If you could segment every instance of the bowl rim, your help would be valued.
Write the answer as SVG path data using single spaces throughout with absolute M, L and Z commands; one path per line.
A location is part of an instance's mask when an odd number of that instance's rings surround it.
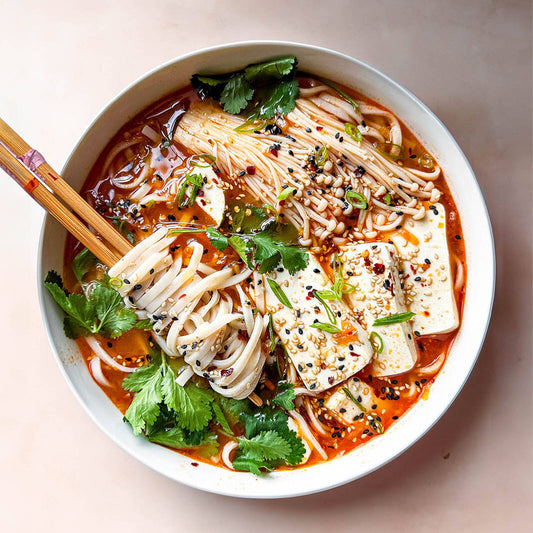
M 60 370 L 70 389 L 89 417 L 114 443 L 141 463 L 168 478 L 196 489 L 222 495 L 243 498 L 269 499 L 297 497 L 324 491 L 343 485 L 365 476 L 384 466 L 406 451 L 423 437 L 440 419 L 447 411 L 462 390 L 471 373 L 483 346 L 490 323 L 496 289 L 496 261 L 494 239 L 489 213 L 482 191 L 471 165 L 454 137 L 441 120 L 413 93 L 375 67 L 361 60 L 344 53 L 324 47 L 297 42 L 280 40 L 250 40 L 225 43 L 203 48 L 177 56 L 152 68 L 137 78 L 108 101 L 84 131 L 66 159 L 61 171 L 63 175 L 80 146 L 89 133 L 105 114 L 110 107 L 123 97 L 132 89 L 158 72 L 176 63 L 208 53 L 236 48 L 260 46 L 289 47 L 298 50 L 314 51 L 334 56 L 368 70 L 373 74 L 387 82 L 397 91 L 418 105 L 441 129 L 442 134 L 452 143 L 454 149 L 469 172 L 472 179 L 472 184 L 478 191 L 481 210 L 480 217 L 484 219 L 491 247 L 490 254 L 491 262 L 484 266 L 489 269 L 490 293 L 489 303 L 486 312 L 486 319 L 478 342 L 473 351 L 470 364 L 462 376 L 462 380 L 437 414 L 432 417 L 429 424 L 405 445 L 381 462 L 354 475 L 349 473 L 342 479 L 295 491 L 288 488 L 280 491 L 279 486 L 274 495 L 271 491 L 263 493 L 249 493 L 232 490 L 216 485 L 208 486 L 204 483 L 195 482 L 194 476 L 190 477 L 175 475 L 152 464 L 141 454 L 127 448 L 104 425 L 81 396 L 69 375 L 54 343 L 54 338 L 49 317 L 46 311 L 45 292 L 41 277 L 43 264 L 44 244 L 47 223 L 51 217 L 44 213 L 39 240 L 37 259 L 37 281 L 39 302 L 43 321 L 50 346 Z

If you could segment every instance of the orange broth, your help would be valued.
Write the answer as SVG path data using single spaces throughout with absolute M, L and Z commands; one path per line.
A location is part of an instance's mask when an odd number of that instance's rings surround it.
M 145 123 L 158 123 L 162 128 L 191 103 L 198 99 L 192 88 L 188 87 L 169 95 L 152 105 L 128 122 L 111 140 L 93 167 L 82 188 L 81 194 L 106 218 L 116 217 L 116 224 L 126 221 L 137 242 L 143 233 L 149 234 L 155 226 L 175 224 L 186 216 L 200 224 L 213 225 L 208 216 L 197 206 L 182 210 L 162 202 L 145 208 L 135 218 L 124 209 L 116 209 L 117 202 L 127 199 L 128 191 L 115 187 L 103 173 L 103 166 L 108 154 L 117 143 L 138 133 Z M 380 418 L 384 432 L 415 403 L 426 396 L 439 370 L 422 379 L 418 378 L 418 370 L 432 363 L 443 353 L 448 354 L 457 331 L 444 335 L 417 337 L 416 342 L 419 360 L 415 368 L 404 374 L 383 379 L 372 377 L 369 365 L 355 375 L 369 385 L 379 399 L 375 412 Z M 466 268 L 465 251 L 459 214 L 442 173 L 434 183 L 442 193 L 440 201 L 446 208 L 448 241 L 452 270 L 454 258 L 461 262 L 465 273 L 465 283 L 455 294 L 460 317 L 462 315 L 466 282 Z M 320 417 L 322 421 L 332 428 L 331 436 L 325 437 L 314 433 L 330 459 L 348 452 L 375 437 L 379 432 L 369 430 L 365 419 L 354 422 L 354 429 L 349 431 L 338 421 Z M 117 339 L 99 339 L 111 356 L 115 357 L 120 364 L 137 367 L 145 365 L 150 333 L 133 329 Z M 202 234 L 182 234 L 177 236 L 172 252 L 181 253 L 189 240 L 199 240 L 209 252 L 203 257 L 203 262 L 218 268 L 238 258 L 232 249 L 220 253 L 211 246 L 208 238 Z M 120 411 L 124 414 L 132 400 L 132 394 L 122 389 L 121 384 L 125 374 L 101 362 L 102 370 L 110 385 L 100 387 Z M 418 168 L 417 157 L 428 152 L 402 122 L 403 146 L 407 156 L 403 161 L 406 166 Z M 83 246 L 68 234 L 64 253 L 64 277 L 66 286 L 71 290 L 80 289 L 70 267 L 73 259 Z M 181 167 L 189 154 L 187 149 L 174 143 L 169 149 L 161 151 L 163 171 Z M 209 459 L 203 457 L 193 449 L 179 450 L 191 459 L 223 466 L 219 456 Z M 90 371 L 89 361 L 95 356 L 85 341 L 79 338 L 78 345 Z M 379 104 L 348 88 L 342 88 L 355 99 L 383 108 Z M 313 451 L 305 467 L 322 460 L 317 452 Z M 228 438 L 219 433 L 220 451 Z M 164 181 L 153 177 L 154 187 L 164 186 Z M 417 393 L 407 398 L 407 392 L 413 383 Z M 388 234 L 379 234 L 375 241 L 388 241 Z M 320 411 L 319 400 L 313 398 L 312 403 Z M 326 257 L 321 257 L 324 267 L 328 269 Z M 349 217 L 343 216 L 346 226 L 350 225 Z M 406 238 L 410 238 L 406 229 L 400 228 Z M 231 200 L 231 192 L 226 191 L 227 200 Z M 304 408 L 299 412 L 307 419 Z M 124 167 L 130 162 L 124 160 Z

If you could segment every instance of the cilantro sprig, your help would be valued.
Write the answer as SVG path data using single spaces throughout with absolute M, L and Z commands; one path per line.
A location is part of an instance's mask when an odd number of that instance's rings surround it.
M 247 204 L 239 204 L 236 212 L 230 208 L 231 217 L 231 230 L 227 229 L 227 235 L 214 228 L 177 228 L 169 230 L 168 236 L 183 233 L 206 233 L 213 247 L 221 251 L 232 247 L 249 268 L 258 268 L 259 273 L 267 273 L 272 271 L 281 264 L 292 274 L 304 269 L 308 265 L 309 257 L 307 251 L 297 245 L 298 241 L 298 233 L 295 227 L 290 224 L 281 223 L 274 217 L 268 217 L 263 209 Z
M 109 284 L 109 279 L 93 282 L 92 289 L 89 294 L 68 293 L 63 287 L 62 279 L 56 272 L 50 271 L 45 280 L 45 285 L 56 303 L 61 307 L 66 314 L 63 325 L 66 336 L 73 339 L 84 336 L 98 334 L 111 338 L 115 338 L 134 328 L 143 329 L 151 329 L 151 322 L 146 320 L 139 321 L 136 313 L 126 307 L 120 293 Z
M 98 260 L 88 249 L 83 249 L 74 259 L 72 265 L 73 271 L 83 290 L 83 294 L 69 293 L 64 287 L 62 277 L 56 271 L 49 271 L 45 279 L 45 286 L 55 301 L 66 314 L 63 325 L 66 336 L 73 339 L 84 336 L 98 334 L 111 338 L 115 338 L 134 328 L 150 330 L 152 325 L 150 320 L 139 320 L 136 313 L 126 307 L 122 297 L 113 285 L 114 281 L 106 275 L 103 280 L 97 280 L 87 284 L 82 283 L 86 273 L 97 264 Z
M 238 446 L 233 463 L 234 469 L 248 471 L 260 476 L 265 471 L 270 471 L 283 464 L 295 465 L 300 463 L 305 453 L 305 448 L 301 439 L 297 436 L 296 432 L 290 429 L 288 425 L 288 417 L 283 410 L 266 407 L 253 414 L 245 413 L 241 415 L 240 419 L 244 426 L 246 436 L 237 438 Z
M 150 363 L 127 376 L 122 385 L 124 389 L 134 393 L 133 399 L 123 418 L 130 424 L 135 435 L 143 434 L 152 442 L 179 449 L 196 448 L 206 456 L 217 454 L 219 447 L 217 431 L 237 441 L 238 445 L 233 463 L 234 469 L 252 472 L 259 475 L 282 464 L 296 465 L 300 462 L 305 452 L 304 444 L 288 426 L 288 417 L 282 409 L 294 409 L 294 386 L 282 381 L 278 386 L 278 392 L 272 401 L 272 406 L 255 407 L 247 400 L 236 400 L 224 397 L 211 390 L 191 381 L 184 386 L 176 383 L 176 374 L 169 359 L 155 346 L 152 350 Z M 244 427 L 244 436 L 235 436 L 234 427 Z
M 192 76 L 191 83 L 201 97 L 210 97 L 220 102 L 227 113 L 234 114 L 245 112 L 249 119 L 270 119 L 277 115 L 285 115 L 294 109 L 299 92 L 298 83 L 295 77 L 297 62 L 296 56 L 285 56 L 260 63 L 249 65 L 243 69 L 226 74 L 216 75 L 204 75 L 196 74 Z

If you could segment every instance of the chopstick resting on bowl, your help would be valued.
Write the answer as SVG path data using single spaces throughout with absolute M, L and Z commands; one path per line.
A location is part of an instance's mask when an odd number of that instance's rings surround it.
M 77 239 L 108 267 L 112 267 L 133 248 L 132 244 L 95 210 L 53 170 L 40 153 L 30 147 L 16 132 L 0 119 L 0 166 L 31 196 Z M 263 401 L 253 392 L 247 397 L 259 407 Z M 100 234 L 104 241 L 100 240 L 85 224 L 91 227 Z

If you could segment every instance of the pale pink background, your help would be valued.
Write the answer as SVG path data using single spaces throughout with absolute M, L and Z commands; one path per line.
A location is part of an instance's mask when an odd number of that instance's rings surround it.
M 0 114 L 59 169 L 78 138 L 106 101 L 145 71 L 177 55 L 213 44 L 246 39 L 285 39 L 327 46 L 369 62 L 414 92 L 445 122 L 469 158 L 487 200 L 497 244 L 498 286 L 492 323 L 482 354 L 465 389 L 437 426 L 400 458 L 369 477 L 326 493 L 287 501 L 244 501 L 201 493 L 165 479 L 130 458 L 97 429 L 77 403 L 58 370 L 44 332 L 37 301 L 36 256 L 42 213 L 6 175 L 1 174 L 0 241 L 0 330 L 2 362 L 0 384 L 0 529 L 7 532 L 66 531 L 248 532 L 258 530 L 306 532 L 341 531 L 527 532 L 532 524 L 531 343 L 531 11 L 530 1 L 419 1 L 401 2 L 299 1 L 281 0 L 217 2 L 213 0 L 161 1 L 25 1 L 0 2 L 0 63 Z

